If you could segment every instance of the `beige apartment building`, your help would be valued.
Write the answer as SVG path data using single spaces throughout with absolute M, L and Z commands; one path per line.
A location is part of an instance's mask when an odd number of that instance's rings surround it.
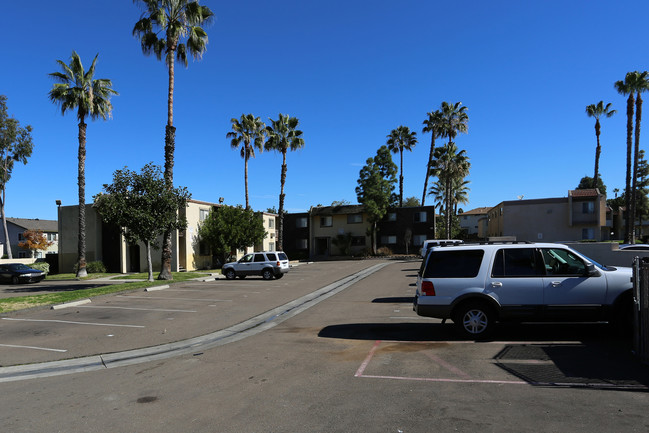
M 591 240 L 595 241 L 610 240 L 611 224 L 606 218 L 606 196 L 602 194 L 596 189 L 570 190 L 567 197 L 528 200 L 504 201 L 492 208 L 488 213 L 488 237 L 492 238 L 501 237 L 510 237 L 520 241 L 551 242 L 577 240 Z

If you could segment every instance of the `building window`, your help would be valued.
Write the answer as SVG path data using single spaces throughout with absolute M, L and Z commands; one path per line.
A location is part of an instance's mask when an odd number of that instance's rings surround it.
M 415 222 L 418 223 L 425 223 L 426 221 L 426 212 L 415 212 Z
M 273 251 L 275 250 L 275 246 L 274 242 L 270 242 L 269 245 L 269 251 Z
M 47 240 L 50 241 L 58 241 L 58 234 L 56 233 L 47 233 Z
M 18 233 L 18 241 L 22 241 L 24 240 L 23 235 L 22 233 Z
M 595 210 L 595 203 L 593 202 L 586 202 L 582 203 L 582 213 L 587 214 L 594 214 Z
M 356 224 L 361 223 L 363 222 L 363 218 L 362 214 L 348 214 L 347 217 L 347 223 L 350 224 Z
M 199 221 L 201 222 L 205 221 L 208 217 L 209 213 L 209 209 L 200 209 L 199 212 Z
M 387 236 L 381 236 L 381 244 L 386 245 L 394 245 L 397 243 L 397 239 L 396 235 L 391 235 Z
M 297 249 L 299 249 L 306 250 L 308 247 L 308 243 L 307 239 L 299 239 L 296 241 L 296 245 Z
M 413 245 L 417 246 L 421 246 L 426 239 L 426 235 L 413 235 L 412 240 Z
M 332 216 L 321 216 L 320 219 L 320 227 L 332 227 L 333 225 L 333 220 Z
M 395 212 L 389 212 L 387 215 L 387 221 L 393 221 L 391 222 L 397 221 L 397 213 Z
M 594 229 L 592 228 L 586 228 L 582 229 L 582 239 L 586 240 L 590 240 L 594 239 Z
M 268 222 L 268 226 L 270 229 L 274 229 L 275 224 L 275 220 L 274 218 L 270 218 Z
M 296 227 L 299 228 L 304 228 L 308 227 L 308 221 L 307 217 L 300 217 L 296 219 Z

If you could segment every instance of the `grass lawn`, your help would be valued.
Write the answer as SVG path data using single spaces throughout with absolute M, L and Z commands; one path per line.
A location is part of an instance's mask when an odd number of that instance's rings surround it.
M 137 281 L 120 284 L 110 284 L 103 287 L 37 295 L 34 295 L 0 299 L 0 313 L 4 313 L 17 310 L 41 306 L 54 305 L 97 296 L 133 290 L 179 282 L 207 276 L 205 272 L 173 272 L 173 281 L 156 280 L 152 282 L 142 281 Z M 72 274 L 59 274 L 47 278 L 54 280 L 72 280 L 77 278 Z M 114 276 L 122 278 L 121 274 L 91 274 L 82 280 L 90 280 L 107 276 Z M 143 273 L 128 276 L 132 279 L 144 279 L 148 278 L 148 274 Z M 215 271 L 204 271 L 207 272 L 217 272 Z

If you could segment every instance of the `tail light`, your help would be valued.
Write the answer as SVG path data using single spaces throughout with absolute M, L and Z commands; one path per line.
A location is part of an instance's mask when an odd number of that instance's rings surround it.
M 433 283 L 430 281 L 422 281 L 421 287 L 422 295 L 430 296 L 434 296 L 436 295 Z
M 279 261 L 278 260 L 276 266 L 279 267 L 281 266 L 281 262 Z

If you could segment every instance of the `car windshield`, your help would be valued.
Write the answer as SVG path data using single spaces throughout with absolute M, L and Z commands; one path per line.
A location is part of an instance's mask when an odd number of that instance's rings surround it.
M 32 269 L 27 266 L 23 264 L 9 264 L 8 267 L 12 270 L 27 270 Z

